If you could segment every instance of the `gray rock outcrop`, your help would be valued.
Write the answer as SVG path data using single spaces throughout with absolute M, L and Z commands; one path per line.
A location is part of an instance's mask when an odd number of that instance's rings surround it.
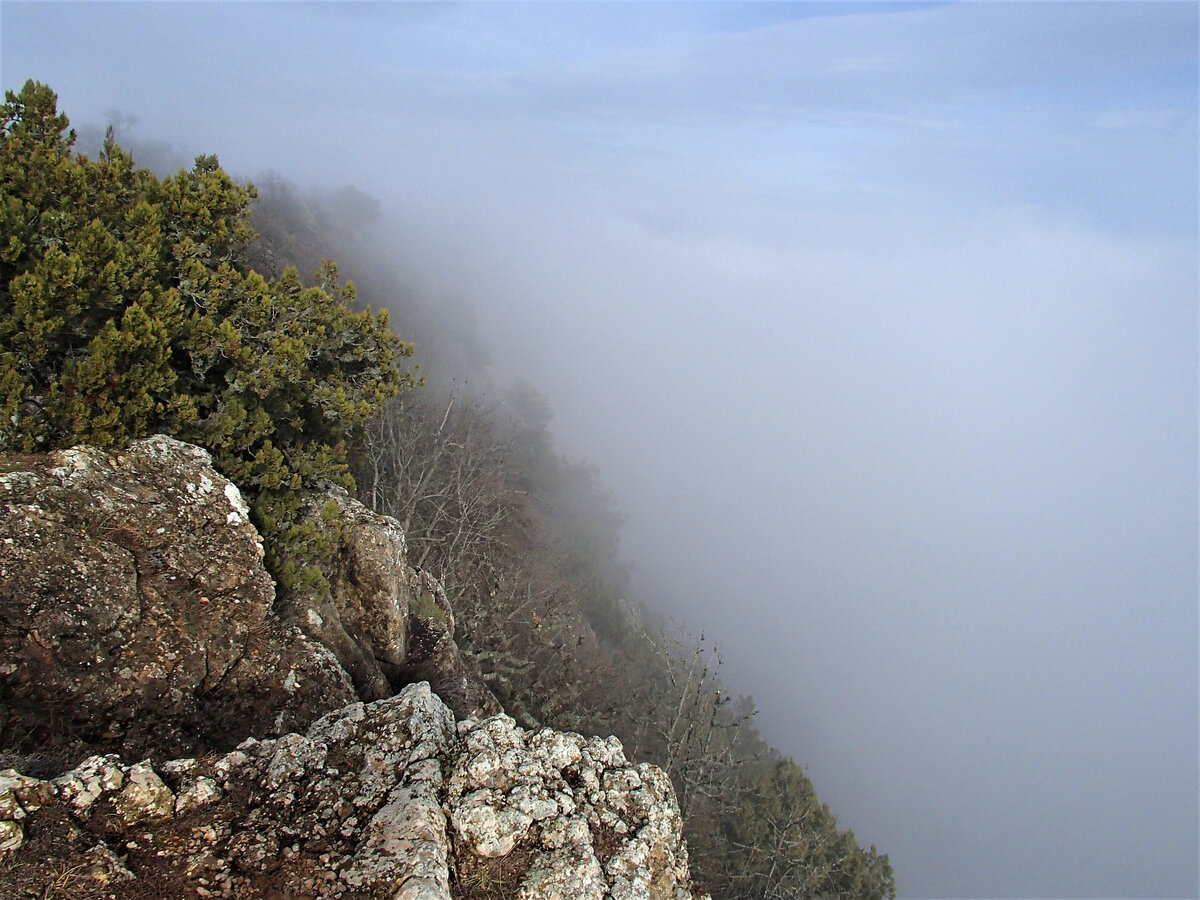
M 404 665 L 407 643 L 407 619 L 412 596 L 404 533 L 395 521 L 376 515 L 352 499 L 339 487 L 304 499 L 302 503 L 302 522 L 314 525 L 323 542 L 332 548 L 331 559 L 322 561 L 321 570 L 331 587 L 323 592 L 300 590 L 281 599 L 280 612 L 297 623 L 303 631 L 330 649 L 350 675 L 360 698 L 368 701 L 387 697 L 394 693 L 386 673 Z
M 328 590 L 300 589 L 280 597 L 275 607 L 282 617 L 298 626 L 304 633 L 331 650 L 352 679 L 360 699 L 367 701 L 388 697 L 405 684 L 427 679 L 459 718 L 500 713 L 500 703 L 463 658 L 455 642 L 453 611 L 441 585 L 430 574 L 417 571 L 407 564 L 406 538 L 398 522 L 370 511 L 340 488 L 334 487 L 309 496 L 302 502 L 302 521 L 312 525 L 330 552 L 320 565 L 329 586 Z
M 454 611 L 437 580 L 408 566 L 404 535 L 395 521 L 371 513 L 338 489 L 303 499 L 305 514 L 320 535 L 327 588 L 278 595 L 262 564 L 263 549 L 238 488 L 215 472 L 206 451 L 159 435 L 113 453 L 82 447 L 41 456 L 0 456 L 0 896 L 306 898 L 589 900 L 685 900 L 692 897 L 680 816 L 668 778 L 653 766 L 629 764 L 618 741 L 516 726 L 454 644 Z
M 176 754 L 256 734 L 290 732 L 357 698 L 346 673 L 326 648 L 272 613 L 275 589 L 262 564 L 262 547 L 238 488 L 214 471 L 206 451 L 160 435 L 111 454 L 83 446 L 43 456 L 0 457 L 0 709 L 0 746 L 29 749 L 54 745 Z
M 146 879 L 173 896 L 271 897 L 385 897 L 397 900 L 441 900 L 502 895 L 527 900 L 689 900 L 692 896 L 679 812 L 667 777 L 654 766 L 629 764 L 616 738 L 600 739 L 552 731 L 526 732 L 505 715 L 459 722 L 424 682 L 372 704 L 355 703 L 314 723 L 307 733 L 245 743 L 225 755 L 130 765 L 113 756 L 97 756 L 52 781 L 29 778 L 11 770 L 0 773 L 0 847 L 26 850 L 0 870 L 0 888 L 38 890 L 45 871 L 30 860 L 57 852 L 59 866 L 75 871 L 78 890 L 102 880 L 113 897 L 134 896 Z
M 214 470 L 206 450 L 157 435 L 111 453 L 83 446 L 42 456 L 0 456 L 0 747 L 29 753 L 55 746 L 63 758 L 78 751 L 185 754 L 227 748 L 248 736 L 266 737 L 303 729 L 318 718 L 355 700 L 379 700 L 418 678 L 432 681 L 460 717 L 498 713 L 500 705 L 462 658 L 453 640 L 453 616 L 439 583 L 408 566 L 404 534 L 394 520 L 374 514 L 338 488 L 303 499 L 304 512 L 331 550 L 324 569 L 329 589 L 277 594 L 262 564 L 263 549 L 239 490 Z

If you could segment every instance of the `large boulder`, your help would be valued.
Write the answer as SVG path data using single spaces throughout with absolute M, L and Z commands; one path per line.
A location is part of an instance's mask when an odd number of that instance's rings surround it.
M 304 632 L 328 647 L 350 675 L 360 698 L 367 701 L 389 697 L 393 692 L 387 673 L 403 665 L 406 655 L 407 621 L 412 595 L 404 532 L 393 518 L 377 515 L 336 487 L 302 499 L 301 522 L 315 527 L 316 542 L 325 549 L 318 564 L 329 588 L 318 590 L 301 587 L 281 595 L 278 609 L 283 616 L 295 622 Z
M 262 546 L 237 487 L 216 473 L 205 450 L 157 435 L 114 453 L 79 447 L 42 456 L 0 456 L 0 731 L 0 750 L 69 756 L 81 749 L 174 755 L 230 746 L 249 735 L 279 734 L 299 728 L 357 698 L 346 673 L 326 648 L 274 614 L 275 589 L 262 564 Z
M 504 715 L 459 722 L 424 682 L 389 699 L 347 707 L 314 723 L 307 733 L 245 743 L 230 753 L 151 766 L 98 755 L 52 781 L 32 778 L 11 770 L 0 773 L 0 896 L 41 896 L 46 885 L 83 894 L 103 883 L 106 897 L 141 897 L 150 886 L 161 896 L 284 897 L 372 897 L 417 900 L 502 896 L 533 900 L 689 900 L 693 897 L 678 809 L 668 778 L 657 767 L 627 763 L 619 742 L 545 730 L 527 733 Z

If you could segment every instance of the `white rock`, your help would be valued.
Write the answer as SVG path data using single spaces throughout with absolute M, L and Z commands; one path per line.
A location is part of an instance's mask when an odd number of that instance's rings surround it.
M 213 766 L 213 771 L 216 778 L 223 782 L 227 781 L 232 774 L 248 762 L 249 756 L 241 748 L 230 752 L 216 762 Z
M 180 855 L 184 867 L 211 895 L 233 896 L 238 880 L 268 876 L 284 890 L 311 897 L 378 896 L 401 900 L 450 900 L 450 871 L 487 863 L 469 857 L 501 858 L 520 850 L 532 861 L 505 889 L 520 900 L 693 900 L 678 808 L 667 776 L 654 766 L 627 764 L 619 742 L 549 731 L 527 732 L 503 715 L 456 726 L 448 709 L 424 682 L 371 704 L 354 703 L 317 721 L 306 734 L 246 743 L 215 761 L 176 760 L 162 766 L 179 787 L 175 795 L 145 762 L 124 769 L 116 757 L 94 757 L 51 784 L 0 771 L 0 848 L 20 846 L 24 836 L 18 819 L 37 803 L 64 802 L 82 829 L 96 825 L 89 813 L 97 800 L 110 795 L 124 818 L 186 814 L 187 849 L 179 847 L 180 831 L 138 831 L 126 848 L 139 854 Z M 95 864 L 111 878 L 120 878 L 119 860 L 99 852 Z
M 447 833 L 446 817 L 436 797 L 436 786 L 421 782 L 414 785 L 397 788 L 367 825 L 364 840 L 340 878 L 348 885 L 366 889 L 393 884 L 404 880 L 409 892 L 398 895 L 431 900 L 450 900 L 449 863 L 451 851 Z
M 23 775 L 11 769 L 0 771 L 0 820 L 13 821 L 20 821 L 42 805 L 40 796 L 50 794 L 53 790 L 51 785 L 38 779 Z
M 24 840 L 24 833 L 21 825 L 14 821 L 5 820 L 0 822 L 0 852 L 15 850 L 21 846 Z
M 148 819 L 163 818 L 172 815 L 175 807 L 175 797 L 173 793 L 149 765 L 148 761 L 131 766 L 128 773 L 128 783 L 114 801 L 115 806 L 126 822 L 132 823 Z
M 119 757 L 112 755 L 90 757 L 74 769 L 57 778 L 53 782 L 63 797 L 79 812 L 86 812 L 103 793 L 118 790 L 124 782 L 124 773 L 120 765 Z
M 609 892 L 601 867 L 590 846 L 584 846 L 581 852 L 566 852 L 544 855 L 526 873 L 517 896 L 519 900 L 604 900 Z
M 286 781 L 301 777 L 304 773 L 313 771 L 323 766 L 327 753 L 327 748 L 324 744 L 296 734 L 289 734 L 279 739 L 266 775 L 266 785 L 271 788 L 277 788 Z
M 216 782 L 209 778 L 200 776 L 184 790 L 177 795 L 175 805 L 175 815 L 181 815 L 191 810 L 205 805 L 223 796 L 223 792 Z
M 530 747 L 544 758 L 548 765 L 560 771 L 579 762 L 581 758 L 581 747 L 584 742 L 580 736 L 548 729 L 544 729 L 530 740 Z
M 452 812 L 452 821 L 462 841 L 478 855 L 491 858 L 505 856 L 513 850 L 519 840 L 525 837 L 533 821 L 531 817 L 517 809 L 508 807 L 491 805 L 482 791 L 470 795 L 463 804 Z

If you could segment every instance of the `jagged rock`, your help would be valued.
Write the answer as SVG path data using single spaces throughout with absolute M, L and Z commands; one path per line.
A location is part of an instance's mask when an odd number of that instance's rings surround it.
M 222 796 L 222 789 L 210 778 L 200 776 L 193 780 L 189 779 L 184 783 L 188 786 L 175 797 L 175 815 L 182 815 L 194 809 L 202 806 Z
M 331 551 L 320 566 L 330 588 L 323 591 L 301 589 L 281 596 L 278 609 L 308 635 L 330 649 L 351 676 L 360 699 L 367 701 L 388 697 L 400 686 L 422 680 L 429 681 L 459 718 L 500 713 L 500 703 L 464 659 L 454 641 L 454 615 L 442 587 L 432 576 L 408 566 L 405 535 L 396 519 L 372 512 L 337 486 L 324 492 L 307 497 L 302 504 L 303 521 L 313 525 Z
M 11 820 L 0 820 L 0 852 L 14 850 L 20 847 L 24 839 L 24 833 L 19 823 Z
M 91 880 L 107 884 L 132 881 L 137 877 L 123 865 L 119 857 L 101 841 L 84 854 L 86 865 L 83 875 Z
M 503 711 L 501 704 L 474 668 L 467 663 L 455 641 L 453 611 L 440 584 L 426 572 L 412 572 L 415 601 L 409 616 L 407 654 L 406 663 L 395 673 L 402 683 L 428 681 L 437 693 L 453 710 L 457 719 L 480 718 L 497 714 Z
M 648 764 L 629 765 L 617 739 L 588 738 L 547 729 L 531 734 L 502 714 L 479 723 L 459 724 L 463 750 L 449 780 L 448 793 L 452 822 L 459 842 L 483 857 L 505 857 L 519 846 L 534 848 L 534 861 L 522 884 L 523 897 L 592 896 L 673 898 L 690 896 L 686 851 L 680 838 L 682 820 L 668 779 L 662 771 Z
M 315 722 L 306 733 L 246 742 L 228 754 L 163 763 L 154 776 L 145 764 L 126 765 L 113 757 L 96 757 L 50 783 L 10 772 L 0 773 L 0 840 L 68 850 L 77 866 L 90 865 L 115 898 L 148 879 L 178 895 L 242 897 L 385 897 L 400 900 L 444 900 L 504 881 L 522 900 L 634 900 L 689 900 L 692 896 L 678 809 L 667 777 L 653 766 L 628 764 L 618 742 L 544 730 L 529 734 L 504 715 L 459 722 L 424 682 L 380 702 L 352 704 Z M 65 860 L 36 860 L 32 855 L 0 868 L 0 892 L 17 883 L 36 886 Z M 152 805 L 121 802 L 135 785 L 148 786 Z M 182 798 L 202 794 L 204 800 L 181 805 Z M 149 824 L 146 809 L 165 815 Z
M 413 680 L 430 680 L 445 693 L 460 717 L 498 712 L 499 704 L 463 659 L 453 641 L 453 615 L 439 583 L 407 566 L 404 534 L 395 520 L 374 514 L 336 488 L 304 500 L 304 508 L 334 548 L 327 593 L 278 596 L 262 564 L 263 549 L 238 488 L 214 471 L 205 450 L 158 435 L 112 453 L 83 446 L 43 456 L 0 456 L 0 670 L 0 748 L 12 755 L 56 746 L 60 759 L 113 750 L 132 755 L 179 755 L 223 748 L 248 735 L 264 737 L 303 729 L 324 714 L 356 699 L 379 699 Z
M 114 805 L 124 820 L 131 823 L 139 822 L 145 819 L 159 819 L 173 814 L 176 801 L 174 793 L 168 788 L 147 761 L 131 766 L 128 772 L 128 782 L 123 790 L 114 799 Z
M 93 756 L 85 760 L 76 768 L 54 780 L 54 784 L 61 799 L 79 813 L 86 813 L 103 794 L 116 792 L 124 785 L 125 772 L 120 763 L 120 758 L 114 754 L 105 756 Z
M 628 764 L 618 741 L 518 728 L 454 645 L 454 615 L 440 583 L 407 565 L 404 536 L 395 521 L 373 514 L 337 490 L 303 501 L 332 549 L 328 592 L 277 597 L 262 564 L 262 549 L 237 488 L 214 471 L 204 450 L 157 436 L 112 454 L 81 447 L 40 457 L 0 456 L 0 747 L 13 759 L 39 760 L 43 744 L 94 754 L 50 781 L 9 769 L 0 776 L 0 893 L 102 884 L 106 896 L 199 896 L 379 897 L 438 900 L 504 881 L 526 900 L 567 897 L 684 899 L 691 896 L 679 816 L 667 778 L 655 768 Z M 54 880 L 70 871 L 70 886 Z
M 280 598 L 279 609 L 283 615 L 298 625 L 306 634 L 328 647 L 351 677 L 361 700 L 381 699 L 394 693 L 384 669 L 404 664 L 407 640 L 407 621 L 411 595 L 404 534 L 396 520 L 375 514 L 348 496 L 344 490 L 335 487 L 304 499 L 301 506 L 302 522 L 311 523 L 332 550 L 329 558 L 322 561 L 321 568 L 330 588 L 321 592 L 299 589 Z
M 0 770 L 0 852 L 18 849 L 24 841 L 24 834 L 21 822 L 47 802 L 55 798 L 54 789 L 38 779 L 23 775 L 12 769 Z
M 0 456 L 0 652 L 0 736 L 10 751 L 52 743 L 138 754 L 186 752 L 250 734 L 294 730 L 355 698 L 348 680 L 329 652 L 273 615 L 274 587 L 261 562 L 262 548 L 238 489 L 212 469 L 209 455 L 199 448 L 158 435 L 111 454 L 84 446 L 43 456 Z

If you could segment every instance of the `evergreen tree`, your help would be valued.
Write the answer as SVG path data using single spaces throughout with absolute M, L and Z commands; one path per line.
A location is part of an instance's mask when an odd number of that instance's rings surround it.
M 286 561 L 305 536 L 294 527 L 295 488 L 329 482 L 352 486 L 347 455 L 364 421 L 413 378 L 398 365 L 413 349 L 389 332 L 387 312 L 356 311 L 353 286 L 338 283 L 336 266 L 324 264 L 315 287 L 304 288 L 294 268 L 269 281 L 249 269 L 245 260 L 252 233 L 246 221 L 255 188 L 234 183 L 213 156 L 200 156 L 191 170 L 163 180 L 142 169 L 109 136 L 97 160 L 71 152 L 75 136 L 49 87 L 30 80 L 18 94 L 7 92 L 0 122 L 0 450 L 44 451 L 80 443 L 112 447 L 154 432 L 166 432 L 210 449 L 217 467 L 248 494 L 257 523 L 267 539 L 268 563 L 285 584 L 297 577 Z

